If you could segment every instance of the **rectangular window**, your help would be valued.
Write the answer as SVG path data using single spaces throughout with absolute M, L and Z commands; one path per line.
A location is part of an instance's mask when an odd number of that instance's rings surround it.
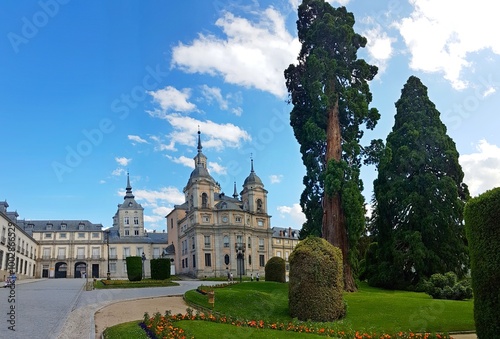
M 93 232 L 92 234 L 92 238 L 100 238 L 99 233 L 97 232 Z
M 115 247 L 111 247 L 109 250 L 109 259 L 117 259 L 117 249 Z
M 52 238 L 52 233 L 45 233 L 45 236 L 43 236 L 47 239 Z
M 195 243 L 194 239 L 196 238 L 193 237 L 191 238 L 192 246 L 193 251 L 195 248 Z
M 116 262 L 110 262 L 109 265 L 110 269 L 110 273 L 116 273 Z
M 100 259 L 100 248 L 98 247 L 93 247 L 92 250 L 92 258 L 95 259 Z
M 129 225 L 129 217 L 124 217 L 124 223 L 125 225 Z
M 125 236 L 129 236 L 130 234 L 129 230 L 125 230 L 124 233 Z
M 210 236 L 204 236 L 204 244 L 206 248 L 210 248 L 211 244 L 210 240 Z
M 139 225 L 139 218 L 138 217 L 134 217 L 134 225 Z
M 65 259 L 66 255 L 66 248 L 58 248 L 58 259 L 60 260 Z
M 142 255 L 144 251 L 143 247 L 137 247 L 136 250 L 136 255 L 138 256 L 142 256 Z
M 78 238 L 81 239 L 85 238 L 85 233 L 81 232 L 78 233 Z
M 127 265 L 125 261 L 124 264 L 124 268 L 123 269 L 124 273 L 127 273 Z
M 277 251 L 276 254 L 276 256 L 281 258 L 281 251 Z
M 83 247 L 78 247 L 77 250 L 77 259 L 85 259 L 85 248 Z
M 124 259 L 125 259 L 130 256 L 130 249 L 129 247 L 125 247 L 124 249 L 123 247 L 123 253 Z
M 265 256 L 263 255 L 259 255 L 259 263 L 260 267 L 265 267 Z
M 171 218 L 170 221 L 171 228 L 172 230 L 174 225 L 173 224 L 173 218 Z
M 262 220 L 258 220 L 258 226 L 264 226 L 264 221 Z
M 134 230 L 134 234 L 135 236 L 139 236 L 139 230 Z
M 211 267 L 211 253 L 205 253 L 205 266 L 207 267 Z
M 60 239 L 66 239 L 67 238 L 67 234 L 65 233 L 60 233 L 59 236 Z
M 242 222 L 242 218 L 240 217 L 235 217 L 236 224 L 237 223 L 241 223 Z
M 160 248 L 153 248 L 153 258 L 160 258 Z
M 43 248 L 43 259 L 50 259 L 50 255 L 51 249 L 49 248 Z
M 262 239 L 259 239 L 259 250 L 264 250 L 264 239 L 260 238 Z
M 193 260 L 193 268 L 197 267 L 196 266 L 195 255 L 192 256 Z

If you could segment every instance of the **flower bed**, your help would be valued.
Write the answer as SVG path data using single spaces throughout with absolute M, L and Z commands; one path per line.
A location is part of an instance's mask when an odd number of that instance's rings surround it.
M 141 325 L 152 339 L 167 338 L 186 338 L 184 330 L 175 326 L 175 321 L 186 320 L 199 320 L 235 326 L 297 332 L 302 333 L 310 333 L 343 339 L 453 339 L 448 334 L 432 333 L 423 333 L 401 332 L 391 334 L 370 332 L 370 333 L 355 331 L 343 331 L 329 328 L 323 324 L 308 323 L 296 321 L 285 323 L 266 322 L 262 320 L 244 320 L 211 313 L 193 313 L 193 310 L 188 309 L 186 314 L 180 314 L 172 315 L 168 310 L 163 316 L 158 312 L 152 317 L 145 313 L 143 321 Z

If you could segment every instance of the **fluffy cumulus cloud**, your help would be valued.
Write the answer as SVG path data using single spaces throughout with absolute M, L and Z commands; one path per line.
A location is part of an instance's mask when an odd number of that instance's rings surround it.
M 500 187 L 500 147 L 496 145 L 490 144 L 485 140 L 480 140 L 476 147 L 477 152 L 460 156 L 459 161 L 465 174 L 464 181 L 468 186 L 472 196 L 476 196 L 488 190 L 496 187 Z
M 302 224 L 306 221 L 306 218 L 302 211 L 301 206 L 297 203 L 290 206 L 278 206 L 277 209 L 279 213 L 281 218 L 283 218 L 290 217 L 293 221 L 295 225 L 293 228 L 301 228 Z
M 125 157 L 116 157 L 115 160 L 119 165 L 124 166 L 126 166 L 133 160 Z
M 379 67 L 379 75 L 385 71 L 388 61 L 389 61 L 393 54 L 393 49 L 392 45 L 397 39 L 388 36 L 387 32 L 385 32 L 380 24 L 370 17 L 363 18 L 363 23 L 370 27 L 362 32 L 362 35 L 367 38 L 367 43 L 366 48 L 368 52 L 369 56 L 368 62 Z
M 489 48 L 494 54 L 500 54 L 500 41 L 495 34 L 489 34 L 500 30 L 500 22 L 497 17 L 497 4 L 490 0 L 478 0 L 473 3 L 463 0 L 443 0 L 439 1 L 427 0 L 409 0 L 414 9 L 410 16 L 402 19 L 397 26 L 411 54 L 410 68 L 427 72 L 443 72 L 445 78 L 450 81 L 453 87 L 457 89 L 465 88 L 468 84 L 461 76 L 461 70 L 472 65 L 470 58 L 471 53 L 477 52 Z
M 252 21 L 246 18 L 239 17 L 228 11 L 214 23 L 223 31 L 225 37 L 219 37 L 213 34 L 199 34 L 198 38 L 187 44 L 181 43 L 173 48 L 172 55 L 172 65 L 188 73 L 199 73 L 222 76 L 225 82 L 242 86 L 254 88 L 271 93 L 279 97 L 283 97 L 287 94 L 283 79 L 283 70 L 296 59 L 300 48 L 299 41 L 286 30 L 284 17 L 276 10 L 270 7 L 255 14 L 256 20 Z
M 151 95 L 155 103 L 159 105 L 161 109 L 156 109 L 158 110 L 147 112 L 151 115 L 156 116 L 161 116 L 168 112 L 188 112 L 196 110 L 196 105 L 188 101 L 191 95 L 191 89 L 186 88 L 181 90 L 179 90 L 171 86 L 168 86 L 164 88 L 156 91 L 149 91 L 148 94 Z

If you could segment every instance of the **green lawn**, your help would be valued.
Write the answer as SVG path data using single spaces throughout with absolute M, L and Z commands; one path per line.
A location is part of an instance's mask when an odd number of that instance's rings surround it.
M 435 300 L 423 293 L 384 290 L 370 287 L 362 283 L 358 292 L 344 294 L 348 305 L 347 317 L 335 323 L 311 324 L 307 326 L 324 327 L 347 332 L 352 331 L 385 333 L 410 332 L 449 332 L 474 330 L 473 311 L 473 301 L 461 301 Z M 275 323 L 287 323 L 293 320 L 288 316 L 288 285 L 270 282 L 247 283 L 237 284 L 215 290 L 215 304 L 214 311 L 231 317 L 247 320 L 262 320 Z M 179 321 L 174 324 L 183 329 L 189 337 L 201 338 L 222 337 L 269 338 L 293 338 L 298 337 L 314 338 L 319 336 L 311 334 L 259 329 L 222 324 L 203 321 Z M 211 308 L 207 296 L 193 290 L 187 292 L 185 296 L 188 302 L 207 308 Z M 116 336 L 107 338 L 133 338 Z M 130 332 L 129 326 L 122 333 Z M 129 323 L 116 326 L 128 325 Z

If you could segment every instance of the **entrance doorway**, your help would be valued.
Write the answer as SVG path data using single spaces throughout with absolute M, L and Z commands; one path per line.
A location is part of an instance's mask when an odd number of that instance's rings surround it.
M 99 278 L 99 264 L 92 264 L 92 277 L 95 278 Z
M 64 262 L 59 262 L 55 264 L 55 278 L 66 278 L 67 276 L 67 264 Z
M 78 262 L 76 263 L 75 264 L 74 277 L 77 278 L 82 278 L 84 273 L 86 272 L 86 263 L 82 262 Z

